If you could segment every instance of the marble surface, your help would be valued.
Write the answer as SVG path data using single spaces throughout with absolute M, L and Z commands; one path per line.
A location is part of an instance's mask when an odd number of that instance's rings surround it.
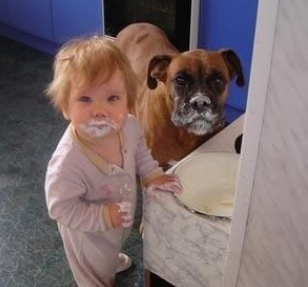
M 222 219 L 212 218 L 192 213 L 178 204 L 172 194 L 165 193 L 161 193 L 154 199 L 144 199 L 144 264 L 145 268 L 161 277 L 177 287 L 198 287 L 202 286 L 211 287 L 217 287 L 221 286 L 226 260 L 228 256 L 228 250 L 227 246 L 229 233 L 231 222 L 227 219 Z M 182 161 L 186 160 L 195 155 L 206 152 L 218 151 L 235 152 L 234 147 L 234 141 L 241 132 L 243 127 L 244 115 L 236 121 L 200 147 L 184 159 Z M 175 165 L 169 172 L 176 168 Z

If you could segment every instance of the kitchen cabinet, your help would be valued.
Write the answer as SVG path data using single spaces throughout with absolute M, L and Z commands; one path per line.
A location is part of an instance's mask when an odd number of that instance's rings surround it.
M 60 0 L 0 0 L 0 34 L 12 39 L 29 45 L 41 50 L 51 53 L 55 53 L 59 46 L 71 38 L 81 37 L 95 34 L 102 35 L 103 31 L 103 25 L 102 0 L 68 0 L 64 1 Z
M 8 23 L 8 15 L 7 0 L 0 0 L 0 22 Z
M 72 38 L 83 36 L 94 35 L 92 34 L 102 35 L 103 31 L 103 25 L 102 0 L 65 0 L 67 1 L 59 0 L 52 0 L 52 11 L 54 27 L 54 32 L 55 42 L 61 44 Z
M 46 0 L 42 1 L 43 0 L 10 0 L 7 1 L 9 16 L 9 24 L 15 28 L 36 36 L 42 38 L 52 41 L 54 40 L 53 33 L 52 19 L 51 6 L 51 2 Z

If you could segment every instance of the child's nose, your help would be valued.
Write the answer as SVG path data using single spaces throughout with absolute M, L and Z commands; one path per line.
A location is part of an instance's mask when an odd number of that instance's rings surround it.
M 93 114 L 94 118 L 100 119 L 103 118 L 107 117 L 108 113 L 105 107 L 102 103 L 98 102 L 96 102 L 94 107 Z

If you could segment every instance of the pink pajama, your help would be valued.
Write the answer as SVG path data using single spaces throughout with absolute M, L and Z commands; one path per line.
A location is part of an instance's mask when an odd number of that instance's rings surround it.
M 129 116 L 120 136 L 122 144 L 123 168 L 107 163 L 101 158 L 87 154 L 75 137 L 71 126 L 67 129 L 59 143 L 48 165 L 45 182 L 46 202 L 50 217 L 58 222 L 59 229 L 68 261 L 76 281 L 79 287 L 112 287 L 116 271 L 117 258 L 123 244 L 130 232 L 130 228 L 122 229 L 113 229 L 103 212 L 108 204 L 125 200 L 131 201 L 135 210 L 136 202 L 136 173 L 145 180 L 162 174 L 162 170 L 158 167 L 158 163 L 154 161 L 146 145 L 141 127 L 133 116 Z

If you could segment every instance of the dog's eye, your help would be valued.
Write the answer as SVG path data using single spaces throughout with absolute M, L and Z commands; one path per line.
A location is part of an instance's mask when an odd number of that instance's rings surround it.
M 175 81 L 177 85 L 182 86 L 186 85 L 187 82 L 186 79 L 181 76 L 177 76 L 179 77 L 176 77 Z
M 223 89 L 225 84 L 225 82 L 223 78 L 219 77 L 216 77 L 212 78 L 211 82 L 211 86 L 212 86 L 214 90 L 219 91 Z
M 224 82 L 223 79 L 219 78 L 215 78 L 214 80 L 214 84 L 217 86 L 222 86 Z

